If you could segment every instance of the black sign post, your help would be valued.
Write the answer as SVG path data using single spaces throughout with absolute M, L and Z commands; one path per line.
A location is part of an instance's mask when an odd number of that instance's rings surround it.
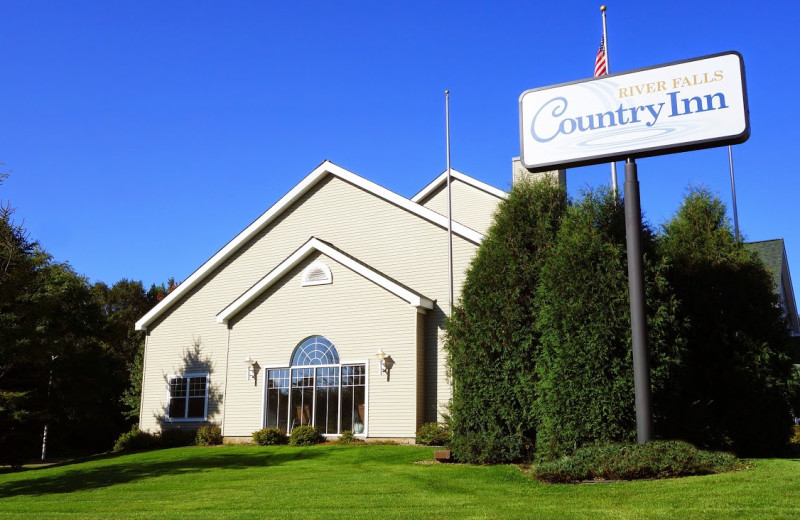
M 640 193 L 637 168 L 634 159 L 628 158 L 625 167 L 624 195 L 627 250 L 633 361 L 637 435 L 638 444 L 644 444 L 652 439 L 652 413 L 647 329 L 643 261 Z

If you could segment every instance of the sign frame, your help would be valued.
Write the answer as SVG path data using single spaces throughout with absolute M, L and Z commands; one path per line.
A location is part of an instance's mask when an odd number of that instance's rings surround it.
M 749 139 L 751 130 L 744 61 L 742 55 L 736 51 L 728 51 L 719 53 L 611 74 L 598 77 L 579 80 L 526 90 L 519 96 L 520 154 L 520 159 L 523 166 L 530 171 L 535 172 L 548 171 L 557 168 L 577 167 L 611 162 L 630 158 L 634 159 L 710 148 L 743 143 Z M 525 149 L 525 140 L 526 124 L 523 118 L 523 99 L 528 95 L 545 91 L 617 78 L 648 71 L 716 58 L 733 55 L 738 61 L 739 71 L 741 79 L 741 88 L 744 129 L 740 132 L 722 133 L 715 137 L 677 142 L 678 143 L 639 147 L 632 146 L 630 151 L 603 152 L 592 155 L 580 155 L 577 159 L 540 162 L 532 161 L 526 164 Z M 731 107 L 738 111 L 740 106 Z

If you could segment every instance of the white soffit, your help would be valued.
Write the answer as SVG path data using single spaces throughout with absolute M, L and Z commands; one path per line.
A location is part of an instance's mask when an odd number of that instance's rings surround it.
M 489 194 L 501 199 L 506 199 L 509 195 L 501 190 L 458 171 L 451 168 L 451 178 L 456 179 Z M 446 170 L 409 200 L 413 202 L 419 203 L 443 184 L 446 184 L 447 172 Z
M 344 254 L 327 243 L 313 237 L 252 287 L 224 309 L 217 316 L 217 322 L 227 324 L 231 318 L 257 298 L 273 284 L 312 253 L 316 251 L 322 253 L 338 263 L 350 269 L 372 282 L 405 300 L 411 305 L 418 308 L 433 309 L 433 301 L 418 294 L 402 286 L 363 264 Z
M 448 225 L 447 218 L 389 190 L 357 175 L 326 160 L 316 168 L 291 190 L 195 271 L 162 301 L 136 322 L 135 330 L 144 330 L 186 293 L 198 284 L 208 274 L 230 257 L 242 246 L 327 175 L 331 174 L 353 184 L 434 224 L 446 229 Z M 457 235 L 476 244 L 480 244 L 483 238 L 482 234 L 468 227 L 454 221 L 452 225 L 452 232 Z

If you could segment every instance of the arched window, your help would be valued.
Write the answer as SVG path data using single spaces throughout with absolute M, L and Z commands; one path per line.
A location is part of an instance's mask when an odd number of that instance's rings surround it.
M 335 435 L 347 430 L 357 434 L 365 434 L 365 414 L 366 364 L 341 365 L 338 353 L 334 345 L 324 337 L 316 335 L 307 338 L 299 343 L 292 354 L 289 368 L 268 369 L 266 381 L 266 395 L 265 426 L 274 426 L 289 432 L 297 425 L 314 425 L 322 435 Z
M 337 351 L 333 344 L 322 336 L 316 335 L 308 338 L 300 343 L 295 350 L 291 360 L 291 366 L 322 365 L 339 364 L 339 356 Z

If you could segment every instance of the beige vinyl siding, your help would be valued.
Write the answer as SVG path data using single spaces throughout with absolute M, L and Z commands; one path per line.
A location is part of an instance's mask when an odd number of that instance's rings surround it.
M 469 184 L 451 177 L 452 207 L 452 219 L 483 234 L 486 233 L 493 220 L 494 213 L 500 201 L 497 197 Z M 447 193 L 446 182 L 422 199 L 420 204 L 445 216 L 448 214 Z
M 426 397 L 425 389 L 425 318 L 427 312 L 420 311 L 415 314 L 416 342 L 417 353 L 416 376 L 417 397 L 416 404 L 416 430 L 426 421 L 425 397 Z
M 227 331 L 224 326 L 213 327 L 216 311 L 214 303 L 204 298 L 195 297 L 203 287 L 202 283 L 187 295 L 181 305 L 174 307 L 166 319 L 162 319 L 148 333 L 141 408 L 140 429 L 151 431 L 173 426 L 190 427 L 186 422 L 164 422 L 168 396 L 167 380 L 169 376 L 187 373 L 208 373 L 209 394 L 207 422 L 220 424 L 222 420 L 222 397 L 224 392 L 227 345 Z
M 449 385 L 444 377 L 443 354 L 437 341 L 444 322 L 444 312 L 448 307 L 447 236 L 446 230 L 337 177 L 330 175 L 323 179 L 186 295 L 150 327 L 143 394 L 142 428 L 150 428 L 165 404 L 166 388 L 164 377 L 181 363 L 184 351 L 197 341 L 201 344 L 202 356 L 209 359 L 212 369 L 211 380 L 215 390 L 225 391 L 221 375 L 226 373 L 227 336 L 225 326 L 216 322 L 215 315 L 229 304 L 313 236 L 324 240 L 421 294 L 438 302 L 425 321 L 426 353 L 426 376 L 427 414 L 450 399 Z M 478 245 L 454 235 L 455 294 L 459 293 L 464 272 Z M 220 421 L 221 399 L 210 407 L 210 420 Z M 239 364 L 238 358 L 230 357 L 233 365 Z M 412 340 L 416 333 L 412 329 L 409 333 Z M 370 326 L 365 325 L 363 330 L 371 332 Z
M 417 371 L 416 309 L 405 301 L 324 255 L 316 253 L 307 258 L 251 304 L 231 322 L 231 350 L 224 434 L 228 436 L 247 436 L 262 426 L 262 407 L 266 374 L 269 367 L 288 367 L 296 346 L 309 336 L 321 335 L 333 343 L 343 364 L 351 362 L 368 364 L 367 428 L 370 436 L 387 437 L 413 437 L 416 431 Z M 301 286 L 302 270 L 314 260 L 323 261 L 331 269 L 334 282 L 327 285 Z M 251 355 L 263 368 L 256 383 L 246 380 L 242 360 Z M 375 352 L 381 347 L 395 362 L 388 379 L 380 371 Z

